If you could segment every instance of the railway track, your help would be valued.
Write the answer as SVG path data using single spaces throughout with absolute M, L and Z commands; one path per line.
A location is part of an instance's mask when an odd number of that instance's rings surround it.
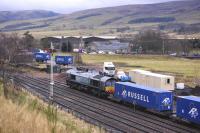
M 84 119 L 89 119 L 97 122 L 106 127 L 110 129 L 109 131 L 130 132 L 184 132 L 199 132 L 200 130 L 176 123 L 167 119 L 160 118 L 154 115 L 143 112 L 135 111 L 133 113 L 133 110 L 124 106 L 108 101 L 94 97 L 76 90 L 71 89 L 63 83 L 56 81 L 54 88 L 54 100 L 57 104 L 61 106 L 72 110 L 79 114 L 79 116 L 84 117 Z M 30 89 L 29 91 L 37 92 L 37 93 L 41 94 L 44 98 L 48 99 L 49 94 L 48 85 L 49 81 L 46 79 L 36 79 L 28 77 L 24 77 L 18 76 L 15 80 L 26 88 Z
M 54 101 L 58 104 L 62 106 L 73 110 L 74 111 L 78 112 L 78 113 L 90 118 L 99 122 L 109 127 L 112 131 L 127 132 L 148 132 L 144 130 L 138 130 L 135 128 L 131 129 L 127 124 L 128 123 L 120 122 L 122 120 L 115 120 L 118 118 L 110 118 L 109 113 L 107 113 L 94 109 L 96 108 L 91 106 L 85 105 L 80 101 L 76 101 L 73 99 L 73 95 L 72 97 L 65 97 L 61 96 L 56 92 L 54 92 Z M 47 87 L 43 86 L 43 87 L 37 83 L 26 83 L 23 82 L 24 87 L 32 88 L 41 94 L 46 98 L 48 98 L 49 94 L 48 93 L 49 91 L 45 89 Z M 22 81 L 17 80 L 18 83 Z M 37 84 L 37 87 L 36 85 Z
M 187 128 L 192 125 L 185 123 L 179 121 L 179 122 L 180 123 L 176 124 L 178 121 L 176 121 L 176 123 L 170 119 L 171 120 L 167 119 L 170 117 L 163 116 L 165 117 L 161 116 L 162 117 L 164 118 L 162 120 L 159 115 L 159 117 L 158 118 L 157 114 L 152 114 L 151 112 L 144 110 L 139 109 L 135 110 L 135 108 L 126 107 L 121 105 L 122 104 L 116 103 L 118 104 L 109 101 L 107 100 L 102 99 L 98 98 L 99 99 L 94 99 L 100 103 L 97 104 L 101 104 L 103 106 L 112 107 L 113 109 L 118 111 L 122 113 L 122 114 L 124 113 L 128 115 L 133 117 L 137 117 L 137 115 L 140 115 L 146 118 L 142 118 L 152 123 L 155 123 L 159 125 L 166 124 L 166 128 L 167 126 L 174 129 L 172 130 L 176 131 L 177 128 L 190 131 L 194 131 L 193 130 Z M 92 98 L 87 96 L 89 95 L 88 94 L 84 94 L 83 96 L 83 92 L 79 92 L 79 97 L 83 97 L 81 98 L 86 99 L 92 101 Z M 67 87 L 68 87 L 65 83 L 58 81 L 56 81 L 56 83 L 60 88 Z M 74 93 L 74 90 L 72 90 L 72 93 Z M 199 131 L 200 129 L 200 128 L 198 129 Z M 72 89 L 68 90 L 69 91 Z M 48 80 L 47 78 L 46 80 Z M 194 128 L 196 128 L 195 126 Z M 182 126 L 183 125 L 185 126 Z

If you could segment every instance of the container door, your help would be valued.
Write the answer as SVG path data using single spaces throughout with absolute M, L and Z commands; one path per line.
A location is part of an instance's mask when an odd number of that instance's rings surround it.
M 162 79 L 164 80 L 163 83 L 163 87 L 167 90 L 173 90 L 172 79 L 170 78 L 164 78 L 166 79 Z M 165 83 L 165 84 L 164 85 L 164 83 Z

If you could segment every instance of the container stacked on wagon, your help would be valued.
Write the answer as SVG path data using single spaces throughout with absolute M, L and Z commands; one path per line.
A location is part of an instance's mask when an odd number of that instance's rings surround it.
M 148 71 L 140 70 L 135 70 L 128 72 L 132 82 L 115 82 L 114 77 L 110 77 L 103 75 L 98 72 L 88 71 L 81 71 L 77 69 L 69 70 L 67 72 L 68 77 L 67 81 L 72 87 L 76 86 L 80 89 L 87 89 L 93 92 L 99 93 L 100 95 L 105 93 L 109 95 L 112 94 L 113 98 L 119 101 L 142 107 L 150 111 L 156 112 L 168 115 L 179 120 L 183 120 L 191 123 L 200 124 L 200 97 L 192 96 L 181 96 L 175 97 L 174 94 L 175 87 L 174 84 L 174 77 L 172 76 L 157 74 Z M 108 92 L 108 88 L 113 90 Z M 173 100 L 177 98 L 177 101 Z

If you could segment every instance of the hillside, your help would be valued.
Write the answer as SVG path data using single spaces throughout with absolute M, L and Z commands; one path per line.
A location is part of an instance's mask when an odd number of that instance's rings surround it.
M 32 10 L 34 11 L 28 10 L 24 10 L 26 11 L 0 11 L 0 21 L 1 23 L 4 22 L 16 20 L 24 20 L 33 19 L 44 18 L 57 16 L 60 14 L 51 11 L 39 10 Z
M 44 22 L 44 19 L 48 18 L 52 18 L 48 20 L 50 20 L 55 17 L 59 16 L 60 14 L 51 11 L 39 10 L 27 10 L 23 11 L 0 11 L 0 30 L 3 31 L 13 31 L 18 30 L 29 29 L 40 28 L 48 26 L 48 25 L 44 23 L 42 24 L 37 25 L 34 21 L 40 19 L 42 19 Z
M 93 34 L 93 33 L 98 34 L 115 34 L 123 32 L 127 33 L 140 31 L 146 29 L 157 29 L 166 31 L 179 32 L 198 33 L 200 30 L 200 0 L 192 0 L 190 1 L 179 1 L 163 3 L 156 4 L 136 5 L 129 5 L 123 6 L 94 9 L 81 11 L 70 14 L 51 17 L 50 18 L 31 20 L 17 21 L 13 21 L 8 23 L 4 23 L 0 24 L 0 30 L 4 31 L 21 30 L 47 31 L 64 31 L 62 30 L 78 33 L 81 31 L 84 31 L 84 33 Z

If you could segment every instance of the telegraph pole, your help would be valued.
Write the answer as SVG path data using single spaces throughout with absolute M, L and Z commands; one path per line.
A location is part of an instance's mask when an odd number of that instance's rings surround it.
M 50 93 L 49 98 L 52 102 L 53 100 L 53 89 L 54 85 L 53 74 L 53 44 L 51 41 L 51 48 L 52 52 L 51 57 L 51 65 L 50 63 L 51 67 L 50 78 Z
M 162 41 L 162 52 L 164 56 L 165 53 L 165 49 L 164 38 Z

